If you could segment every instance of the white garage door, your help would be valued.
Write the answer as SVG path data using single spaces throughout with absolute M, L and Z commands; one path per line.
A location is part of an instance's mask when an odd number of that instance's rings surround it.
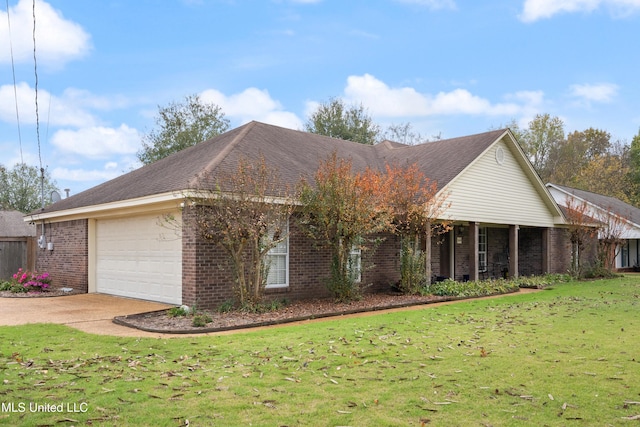
M 97 220 L 96 225 L 96 288 L 97 292 L 174 304 L 181 304 L 182 296 L 182 240 L 171 230 L 159 225 L 159 215 L 146 215 L 127 218 Z

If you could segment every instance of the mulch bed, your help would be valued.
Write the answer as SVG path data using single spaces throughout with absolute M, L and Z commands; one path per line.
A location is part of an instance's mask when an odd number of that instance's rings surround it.
M 64 291 L 61 289 L 52 289 L 42 292 L 22 292 L 16 293 L 9 291 L 0 291 L 0 297 L 7 298 L 33 298 L 52 297 L 73 295 L 83 293 L 75 290 L 68 291 Z
M 197 314 L 207 314 L 213 321 L 202 327 L 192 326 L 193 316 L 170 317 L 167 310 L 162 310 L 125 316 L 118 316 L 113 319 L 114 323 L 148 332 L 174 334 L 183 334 L 206 333 L 275 325 L 318 318 L 334 317 L 343 315 L 422 305 L 439 302 L 467 299 L 463 297 L 406 295 L 395 293 L 373 293 L 364 295 L 362 299 L 348 303 L 339 303 L 331 299 L 318 299 L 292 302 L 276 310 L 262 313 L 256 313 L 240 311 L 220 312 L 208 310 L 198 310 Z M 51 289 L 45 292 L 13 293 L 9 291 L 0 291 L 0 297 L 11 298 L 35 298 L 65 296 L 83 293 L 75 290 L 67 293 L 61 289 Z
M 338 303 L 331 299 L 319 299 L 293 302 L 277 310 L 263 313 L 255 313 L 236 311 L 221 313 L 213 311 L 204 310 L 196 312 L 209 315 L 213 321 L 204 327 L 194 327 L 192 324 L 193 316 L 171 317 L 167 315 L 168 310 L 162 310 L 153 312 L 115 317 L 114 323 L 150 332 L 184 334 L 215 332 L 281 324 L 312 319 L 367 312 L 447 301 L 463 299 L 458 297 L 421 296 L 411 295 L 386 294 L 367 294 L 361 300 L 348 303 Z

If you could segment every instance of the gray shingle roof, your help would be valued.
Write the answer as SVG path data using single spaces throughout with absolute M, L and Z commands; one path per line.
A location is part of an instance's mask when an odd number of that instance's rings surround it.
M 279 127 L 256 122 L 251 122 L 211 139 L 58 202 L 45 208 L 44 213 L 97 205 L 148 196 L 197 188 L 199 177 L 223 171 L 232 172 L 236 170 L 238 162 L 241 158 L 256 159 L 263 155 L 267 163 L 278 170 L 283 184 L 294 186 L 303 178 L 311 179 L 320 162 L 335 151 L 340 158 L 351 158 L 354 170 L 362 170 L 368 167 L 382 169 L 386 163 L 402 165 L 416 162 L 424 173 L 441 188 L 456 176 L 504 133 L 504 129 L 475 135 L 410 146 L 388 141 L 372 146 Z
M 626 203 L 616 198 L 602 195 L 582 190 L 555 184 L 550 184 L 587 202 L 597 206 L 609 212 L 611 212 L 636 224 L 640 225 L 640 209 Z
M 0 237 L 19 237 L 36 236 L 36 228 L 34 225 L 27 223 L 23 220 L 23 214 L 18 211 L 0 211 Z

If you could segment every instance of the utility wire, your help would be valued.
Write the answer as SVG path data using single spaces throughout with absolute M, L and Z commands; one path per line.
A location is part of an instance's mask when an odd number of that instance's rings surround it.
M 36 14 L 35 12 L 36 0 L 33 0 L 32 15 L 33 13 L 33 51 L 34 63 L 35 85 L 34 87 L 35 91 L 35 103 L 36 125 L 36 131 L 38 150 L 39 163 L 40 167 L 41 191 L 41 207 L 43 211 L 45 207 L 44 184 L 45 179 L 41 153 L 40 132 L 38 98 L 38 75 L 37 70 L 36 47 Z M 44 220 L 42 226 L 43 228 L 42 235 L 44 238 Z
M 41 172 L 43 172 L 40 138 L 39 121 L 38 96 L 38 75 L 37 70 L 36 47 L 36 17 L 35 10 L 36 0 L 33 0 L 33 5 L 32 9 L 33 17 L 33 53 L 34 63 L 35 85 L 34 87 L 35 91 L 35 103 L 36 125 L 36 132 L 38 148 L 39 161 Z
M 6 0 L 7 14 L 8 28 L 10 49 L 10 53 L 12 69 L 13 81 L 14 95 L 16 114 L 18 133 L 20 154 L 21 164 L 24 164 L 23 152 L 22 147 L 21 133 L 19 111 L 15 70 L 14 58 L 12 44 L 11 30 L 10 15 L 9 4 L 9 0 Z

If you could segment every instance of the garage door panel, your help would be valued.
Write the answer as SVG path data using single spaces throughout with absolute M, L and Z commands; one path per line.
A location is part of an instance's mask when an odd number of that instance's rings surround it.
M 125 218 L 98 220 L 96 224 L 96 287 L 98 292 L 176 304 L 181 304 L 182 256 L 181 240 L 176 238 L 165 239 L 166 229 L 158 225 L 158 215 L 147 215 L 131 218 Z

